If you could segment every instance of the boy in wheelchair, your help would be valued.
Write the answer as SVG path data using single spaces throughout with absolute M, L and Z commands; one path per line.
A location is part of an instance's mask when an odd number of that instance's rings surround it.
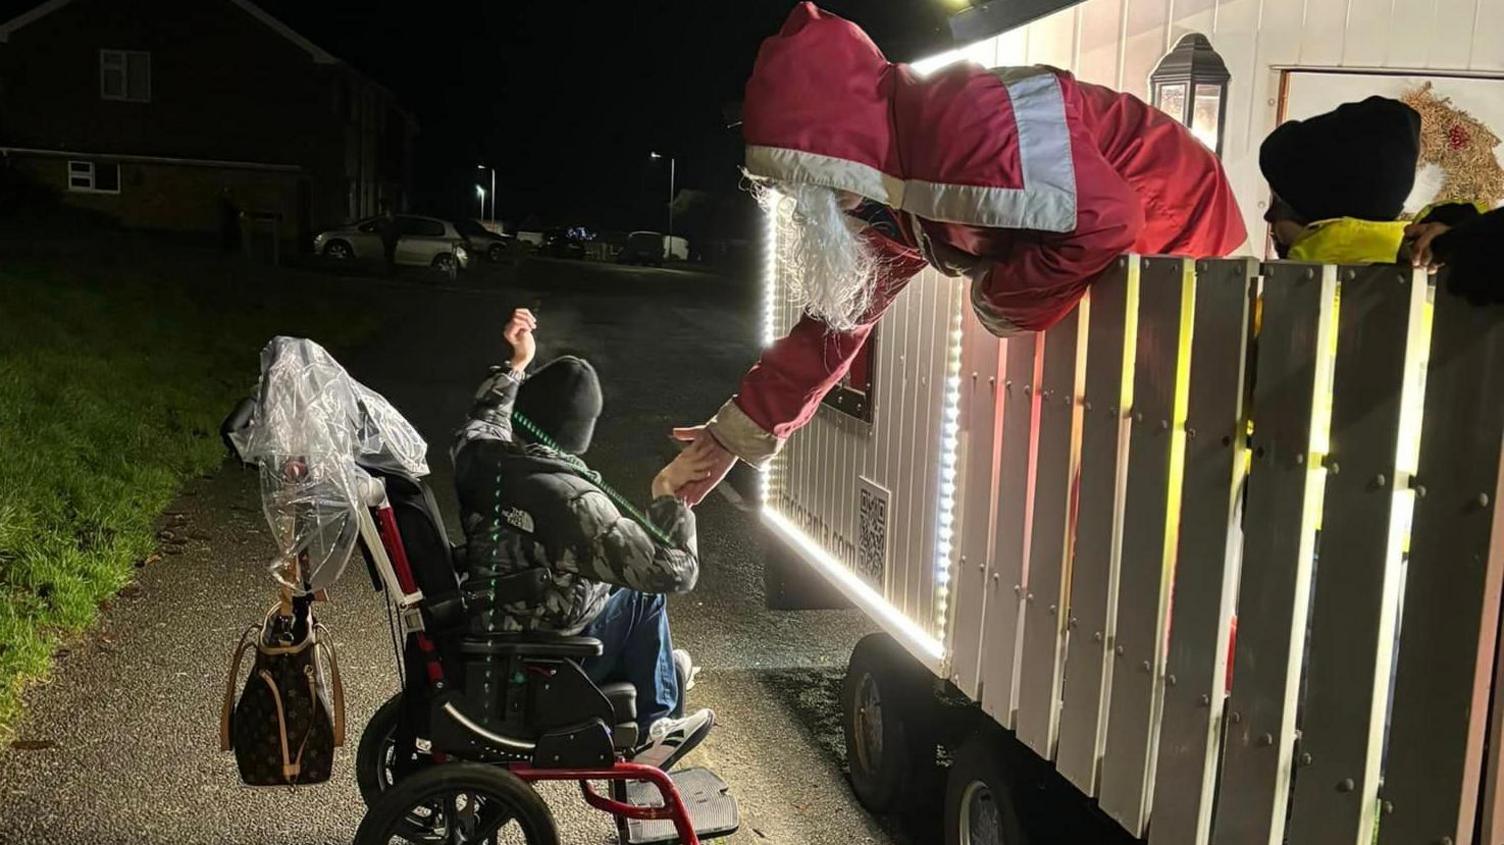
M 693 463 L 666 468 L 652 483 L 653 499 L 644 518 L 602 484 L 578 457 L 588 449 L 603 402 L 597 375 L 586 360 L 565 355 L 526 375 L 535 353 L 536 318 L 526 309 L 516 310 L 503 330 L 513 355 L 481 385 L 465 425 L 457 432 L 452 454 L 466 540 L 465 587 L 471 634 L 542 631 L 600 639 L 604 653 L 580 662 L 593 683 L 629 682 L 637 688 L 639 745 L 630 760 L 667 770 L 705 738 L 714 724 L 714 713 L 706 708 L 685 715 L 683 700 L 694 671 L 686 653 L 672 648 L 664 595 L 693 589 L 699 569 L 693 512 L 673 492 L 710 469 Z M 536 589 L 525 597 L 497 590 L 496 585 L 524 573 L 536 573 Z

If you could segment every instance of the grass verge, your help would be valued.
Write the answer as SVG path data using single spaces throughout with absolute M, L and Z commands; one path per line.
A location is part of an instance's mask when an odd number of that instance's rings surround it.
M 267 280 L 252 280 L 255 301 L 191 280 L 224 277 L 190 261 L 153 270 L 7 262 L 0 270 L 0 735 L 14 719 L 24 685 L 45 675 L 57 647 L 92 623 L 101 603 L 131 581 L 136 568 L 155 548 L 154 523 L 187 478 L 213 470 L 225 457 L 217 432 L 220 419 L 255 381 L 258 349 L 275 333 L 312 336 L 336 348 L 349 344 L 376 325 L 370 316 L 354 318 L 334 297 L 304 290 L 285 297 L 297 307 L 279 308 L 266 304 Z

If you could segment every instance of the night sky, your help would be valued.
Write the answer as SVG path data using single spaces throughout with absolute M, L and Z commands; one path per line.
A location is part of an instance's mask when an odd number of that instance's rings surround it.
M 535 214 L 543 223 L 626 228 L 657 227 L 663 218 L 668 190 L 667 163 L 648 159 L 651 149 L 677 154 L 678 187 L 735 192 L 741 151 L 740 129 L 726 127 L 722 108 L 739 99 L 760 41 L 777 30 L 795 0 L 663 0 L 659 2 L 502 0 L 377 4 L 364 0 L 261 0 L 260 5 L 321 46 L 395 91 L 420 121 L 416 167 L 417 207 L 434 213 L 453 214 L 475 209 L 474 182 L 490 180 L 474 169 L 476 163 L 494 164 L 498 169 L 499 217 L 510 222 Z M 913 59 L 948 45 L 944 0 L 831 0 L 823 5 L 862 24 L 893 59 Z

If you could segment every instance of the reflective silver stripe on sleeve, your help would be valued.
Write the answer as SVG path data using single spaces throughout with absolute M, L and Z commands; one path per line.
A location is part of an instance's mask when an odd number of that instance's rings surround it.
M 935 222 L 1059 233 L 1075 231 L 1077 220 L 1077 197 L 1070 129 L 1066 119 L 1063 88 L 1055 71 L 1044 67 L 998 68 L 991 72 L 1002 82 L 1010 99 L 1018 142 L 1022 187 L 1014 188 L 970 185 L 897 178 L 867 164 L 806 151 L 764 146 L 748 146 L 745 166 L 752 175 L 779 181 L 812 184 L 845 190 Z
M 933 221 L 1052 232 L 1073 232 L 1077 220 L 1076 187 L 1069 125 L 1066 121 L 1063 92 L 1057 75 L 1045 67 L 1002 68 L 992 71 L 1006 87 L 1012 105 L 1023 183 L 1021 189 L 960 185 L 908 180 L 904 194 L 905 209 Z

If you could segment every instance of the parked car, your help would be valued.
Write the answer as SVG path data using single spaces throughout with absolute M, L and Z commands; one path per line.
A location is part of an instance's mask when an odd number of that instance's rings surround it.
M 664 237 L 661 233 L 649 231 L 637 231 L 629 234 L 617 258 L 617 262 L 621 264 L 661 267 L 665 260 Z
M 453 224 L 437 218 L 408 215 L 396 215 L 399 236 L 395 253 L 395 263 L 405 266 L 430 266 L 446 272 L 468 267 L 470 255 L 465 239 Z M 317 234 L 313 247 L 317 254 L 336 260 L 361 260 L 384 261 L 384 254 L 381 233 L 383 218 L 373 217 Z
M 502 261 L 511 248 L 514 240 L 511 236 L 491 230 L 480 221 L 475 219 L 461 219 L 454 222 L 455 228 L 465 240 L 472 256 L 483 256 L 493 263 Z
M 585 255 L 584 243 L 573 230 L 561 229 L 545 231 L 542 244 L 539 249 L 540 254 L 552 257 L 575 259 L 583 259 Z

